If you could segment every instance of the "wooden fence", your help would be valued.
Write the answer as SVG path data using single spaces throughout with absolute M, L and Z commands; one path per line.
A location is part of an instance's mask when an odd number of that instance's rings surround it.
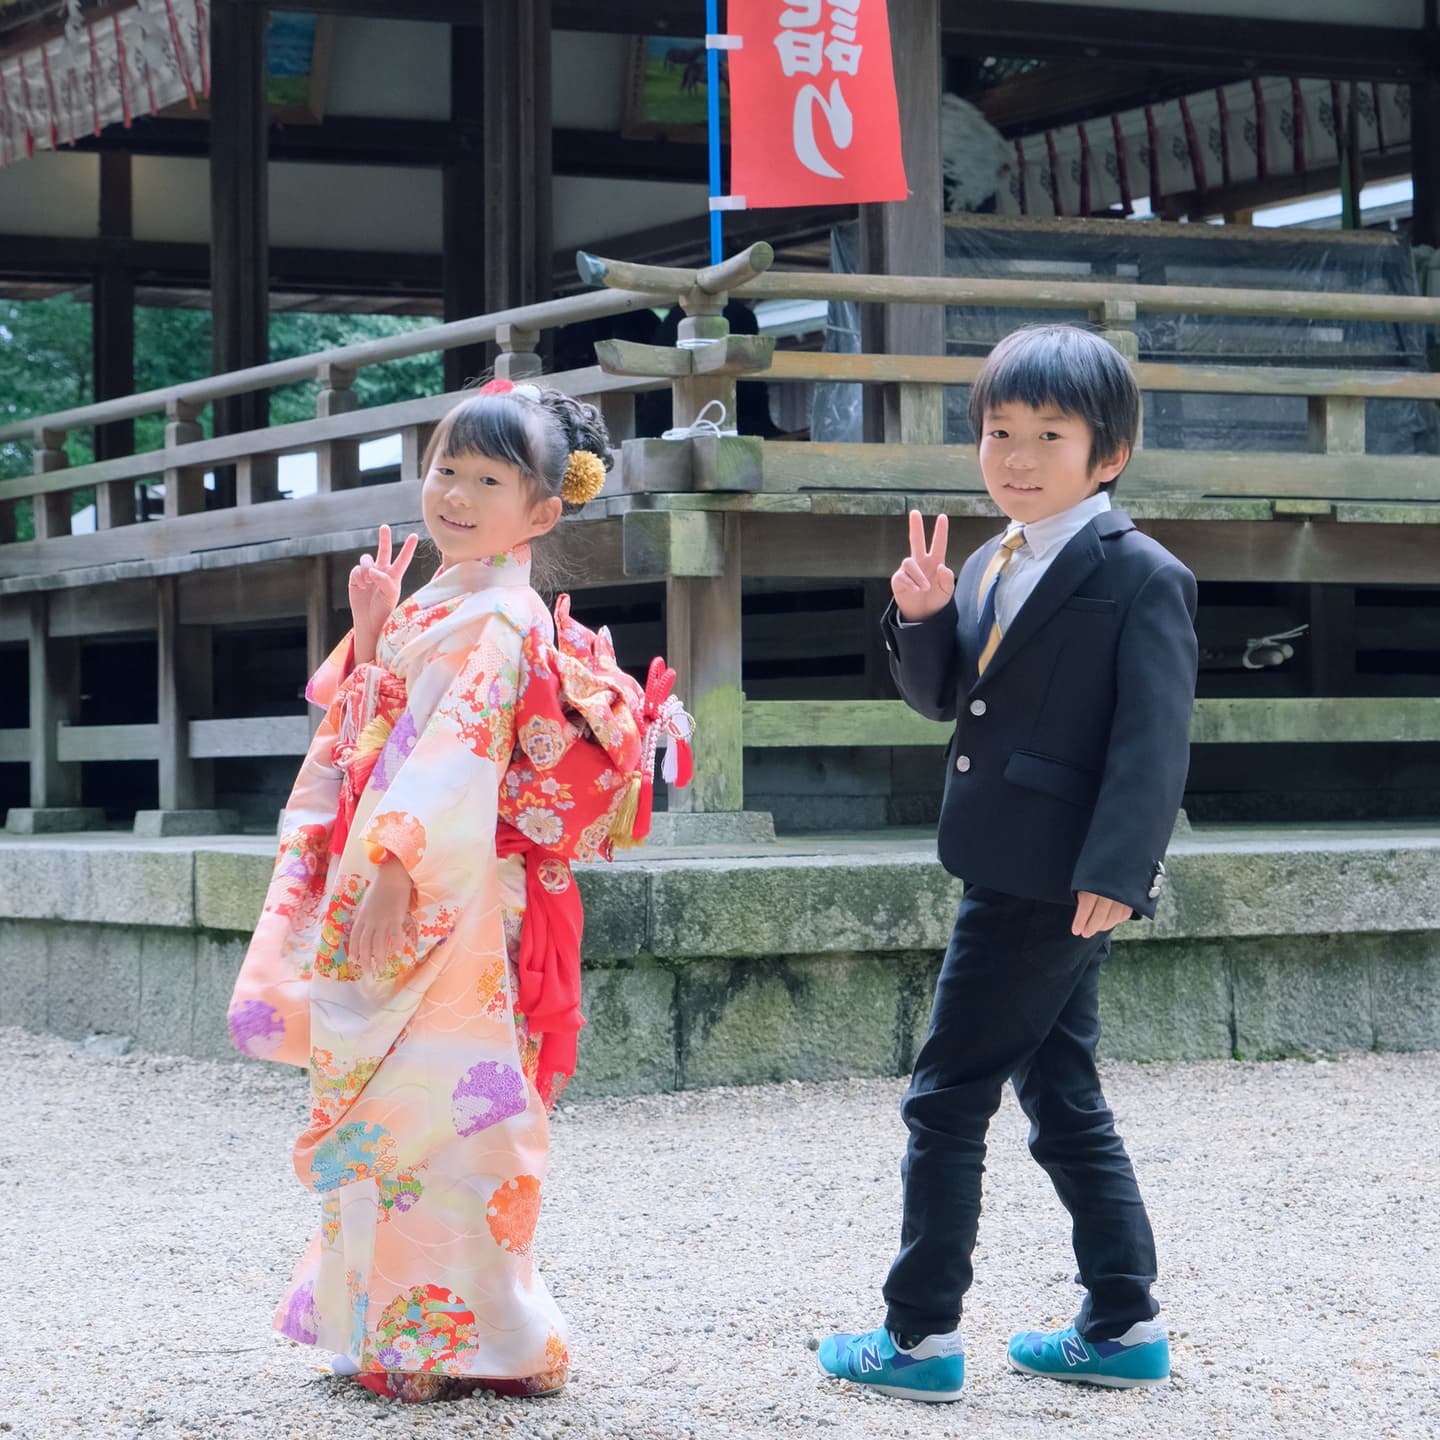
M 602 405 L 620 453 L 607 497 L 562 528 L 561 549 L 584 551 L 585 584 L 664 583 L 667 649 L 701 729 L 697 783 L 678 803 L 702 812 L 743 809 L 742 757 L 746 746 L 942 744 L 946 732 L 890 702 L 745 701 L 741 679 L 741 577 L 884 577 L 902 551 L 907 509 L 951 514 L 957 550 L 979 543 L 996 528 L 971 447 L 944 444 L 943 387 L 971 383 L 981 362 L 968 358 L 775 351 L 773 339 L 732 335 L 721 312 L 729 296 L 1084 310 L 1135 367 L 1141 386 L 1152 392 L 1304 396 L 1309 409 L 1309 453 L 1210 453 L 1139 448 L 1124 477 L 1126 507 L 1207 579 L 1440 583 L 1440 459 L 1365 454 L 1367 399 L 1440 400 L 1440 376 L 1414 372 L 1139 363 L 1134 323 L 1142 311 L 1436 324 L 1440 301 L 1392 296 L 1136 285 L 769 273 L 770 248 L 763 245 L 699 273 L 580 257 L 582 275 L 602 288 L 586 294 L 0 427 L 0 440 L 31 444 L 35 475 L 0 483 L 0 641 L 25 642 L 29 666 L 29 727 L 0 732 L 0 761 L 29 761 L 34 811 L 76 806 L 81 760 L 156 760 L 161 812 L 205 809 L 211 801 L 206 762 L 216 757 L 301 753 L 310 730 L 303 717 L 215 718 L 211 710 L 210 629 L 236 619 L 305 614 L 312 664 L 329 648 L 344 599 L 345 556 L 371 542 L 376 525 L 418 523 L 418 456 L 455 395 L 359 409 L 352 386 L 361 367 L 486 340 L 498 346 L 497 372 L 518 379 L 540 373 L 541 336 L 554 328 L 678 300 L 685 313 L 674 348 L 601 341 L 595 366 L 547 376 L 547 382 Z M 700 434 L 669 440 L 634 436 L 634 395 L 668 387 L 676 427 L 687 428 L 713 400 L 735 415 L 736 382 L 857 382 L 884 397 L 885 443 L 828 444 Z M 1194 723 L 1196 741 L 1440 740 L 1440 699 L 1203 700 Z M 153 629 L 159 638 L 158 722 L 146 726 L 78 726 L 78 645 L 83 635 Z M 198 418 L 213 400 L 302 380 L 320 383 L 315 420 L 205 440 Z M 168 419 L 161 450 L 71 467 L 64 445 L 80 429 L 156 412 Z M 357 449 L 365 438 L 402 436 L 401 481 L 362 486 Z M 315 452 L 319 494 L 284 500 L 275 480 L 280 455 Z M 215 509 L 203 476 L 216 466 L 235 466 L 234 507 Z M 69 534 L 73 491 L 96 493 L 96 533 Z M 164 518 L 137 524 L 136 485 L 164 484 Z M 35 539 L 15 541 L 17 508 L 30 507 Z

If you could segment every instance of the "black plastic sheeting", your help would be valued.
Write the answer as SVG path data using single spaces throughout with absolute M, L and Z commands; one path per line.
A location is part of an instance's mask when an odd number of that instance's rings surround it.
M 1061 280 L 1409 295 L 1418 294 L 1412 251 L 1406 243 L 1381 237 L 1371 240 L 1313 230 L 1227 237 L 1220 227 L 1195 226 L 1194 239 L 1138 222 L 1097 225 L 1093 232 L 1067 227 L 1004 226 L 971 225 L 945 229 L 945 274 L 977 278 Z M 1203 364 L 1312 366 L 1326 368 L 1428 370 L 1426 325 L 1140 313 L 1136 323 L 1141 361 Z M 1308 450 L 1306 398 L 1165 393 L 1144 396 L 1145 443 L 1148 448 L 1272 452 Z M 1010 331 L 1039 322 L 1090 323 L 1086 312 L 950 305 L 946 310 L 946 352 L 958 356 L 982 356 Z M 1440 417 L 1433 402 L 1383 399 L 1366 402 L 1368 454 L 1440 454 Z M 862 386 L 825 383 L 814 387 L 811 434 L 816 441 L 862 440 Z M 859 306 L 839 301 L 830 305 L 825 351 L 859 353 Z M 968 386 L 945 389 L 945 440 L 950 443 L 974 442 L 965 412 Z M 856 273 L 857 226 L 832 230 L 832 269 L 837 273 Z

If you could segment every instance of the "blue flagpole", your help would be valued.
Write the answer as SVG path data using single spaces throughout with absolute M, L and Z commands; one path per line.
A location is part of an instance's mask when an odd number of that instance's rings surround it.
M 720 114 L 719 51 L 714 48 L 707 48 L 707 96 L 709 164 L 709 193 L 713 200 L 721 195 Z M 722 212 L 712 207 L 709 214 L 711 263 L 717 265 L 723 260 L 722 225 Z M 707 0 L 706 16 L 707 36 L 719 34 L 718 0 Z

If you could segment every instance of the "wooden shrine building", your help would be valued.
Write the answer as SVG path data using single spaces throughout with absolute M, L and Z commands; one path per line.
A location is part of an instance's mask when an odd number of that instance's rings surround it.
M 604 406 L 620 454 L 605 500 L 562 528 L 559 571 L 636 667 L 664 648 L 701 723 L 699 781 L 682 803 L 697 837 L 788 829 L 861 828 L 933 819 L 942 734 L 896 702 L 874 627 L 911 507 L 951 514 L 961 549 L 995 530 L 960 412 L 981 355 L 1007 328 L 1055 315 L 1094 323 L 1134 364 L 1147 397 L 1144 438 L 1116 497 L 1200 576 L 1202 671 L 1189 809 L 1195 820 L 1412 818 L 1440 807 L 1440 447 L 1430 253 L 1440 242 L 1440 33 L 1432 0 L 1216 0 L 889 0 L 910 199 L 900 204 L 730 214 L 725 264 L 707 266 L 704 148 L 692 125 L 704 8 L 694 0 L 186 0 L 0 0 L 0 81 L 60 43 L 137 24 L 156 75 L 183 95 L 106 122 L 83 80 L 0 116 L 0 302 L 87 293 L 93 311 L 93 402 L 50 415 L 9 414 L 0 342 L 0 446 L 24 446 L 32 473 L 0 481 L 0 804 L 15 831 L 131 824 L 162 834 L 269 825 L 309 732 L 302 681 L 344 625 L 345 573 L 378 525 L 418 522 L 417 462 L 427 434 L 469 376 L 539 374 Z M 133 395 L 136 306 L 208 307 L 214 343 L 185 382 Z M 271 356 L 269 321 L 285 309 L 424 315 L 442 324 L 330 353 Z M 422 352 L 444 357 L 444 393 L 364 408 L 352 388 L 364 369 Z M 1334 193 L 1337 229 L 1251 225 L 1281 203 Z M 270 425 L 267 393 L 290 383 L 314 387 L 314 419 Z M 719 399 L 739 434 L 666 439 Z M 295 22 L 303 54 L 276 74 L 275 21 Z M 282 463 L 313 455 L 313 493 L 288 493 Z M 136 454 L 135 419 L 164 415 L 164 443 Z M 369 465 L 363 447 L 396 436 L 393 463 Z M 1366 203 L 1388 181 L 1407 191 L 1402 202 Z M 79 463 L 66 446 L 88 432 L 95 460 Z

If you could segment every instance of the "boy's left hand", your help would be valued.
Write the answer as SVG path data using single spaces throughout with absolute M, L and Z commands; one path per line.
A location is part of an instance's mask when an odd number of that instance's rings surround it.
M 1098 933 L 1108 932 L 1121 923 L 1132 918 L 1133 912 L 1130 907 L 1112 899 L 1089 892 L 1077 893 L 1077 905 L 1071 933 L 1087 939 Z

